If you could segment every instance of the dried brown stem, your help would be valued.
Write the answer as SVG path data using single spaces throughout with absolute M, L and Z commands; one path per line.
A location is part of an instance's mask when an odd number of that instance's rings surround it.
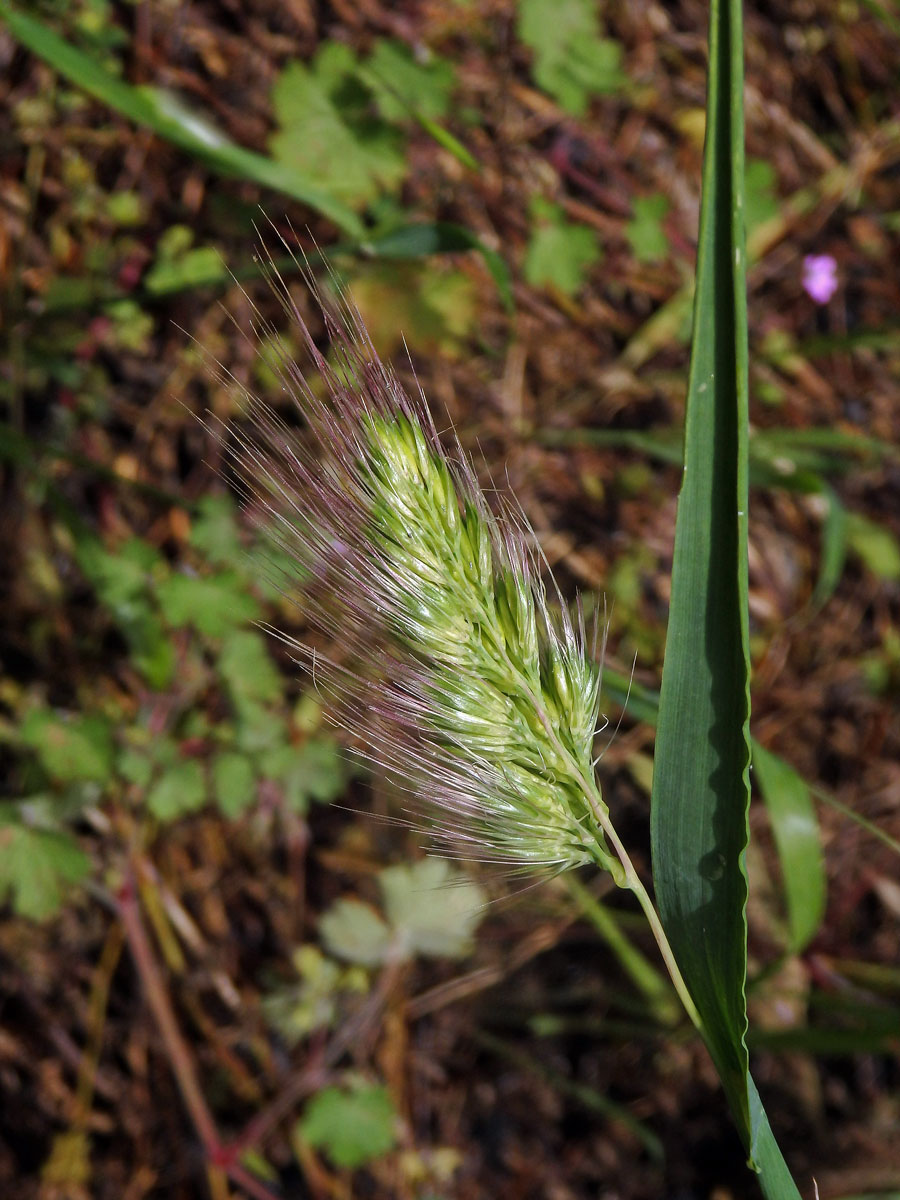
M 131 875 L 117 894 L 118 913 L 146 999 L 158 1028 L 165 1052 L 187 1111 L 211 1166 L 222 1170 L 228 1178 L 256 1200 L 275 1200 L 275 1194 L 252 1176 L 237 1160 L 237 1150 L 223 1143 L 199 1082 L 189 1049 L 181 1034 L 172 1004 L 141 916 L 135 879 Z

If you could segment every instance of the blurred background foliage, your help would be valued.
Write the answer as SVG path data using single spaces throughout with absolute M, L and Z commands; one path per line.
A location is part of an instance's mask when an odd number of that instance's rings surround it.
M 2 579 L 0 875 L 3 1118 L 0 1181 L 15 1196 L 369 1195 L 383 1197 L 739 1197 L 753 1194 L 708 1062 L 682 1026 L 635 912 L 601 888 L 554 880 L 539 888 L 422 858 L 391 794 L 347 755 L 310 682 L 259 622 L 303 638 L 305 620 L 290 596 L 291 565 L 253 529 L 226 466 L 220 421 L 241 423 L 245 387 L 282 406 L 271 365 L 275 334 L 250 334 L 256 314 L 299 356 L 301 345 L 260 278 L 258 226 L 318 337 L 322 323 L 278 237 L 284 236 L 352 294 L 378 347 L 475 454 L 487 481 L 512 484 L 566 593 L 604 603 L 609 629 L 604 789 L 633 847 L 646 847 L 656 690 L 662 657 L 690 323 L 704 101 L 705 5 L 579 0 L 247 4 L 46 0 L 19 7 L 0 2 L 2 366 Z M 752 386 L 751 617 L 756 778 L 762 803 L 752 811 L 750 992 L 757 1077 L 794 1173 L 828 1197 L 900 1194 L 898 1127 L 900 743 L 900 339 L 900 17 L 892 1 L 761 0 L 747 5 L 748 217 Z M 832 258 L 838 288 L 824 304 L 804 287 L 807 255 Z

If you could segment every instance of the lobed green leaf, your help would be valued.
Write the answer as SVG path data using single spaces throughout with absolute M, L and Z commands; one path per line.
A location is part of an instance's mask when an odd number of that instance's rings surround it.
M 362 1085 L 349 1089 L 330 1087 L 322 1090 L 310 1101 L 296 1129 L 298 1134 L 313 1146 L 323 1147 L 337 1167 L 356 1168 L 386 1153 L 395 1145 L 397 1115 L 388 1090 L 383 1086 Z
M 90 871 L 90 860 L 69 835 L 59 832 L 29 828 L 0 818 L 0 903 L 11 895 L 16 913 L 34 920 L 43 920 L 55 914 L 60 907 L 69 887 L 81 881 Z

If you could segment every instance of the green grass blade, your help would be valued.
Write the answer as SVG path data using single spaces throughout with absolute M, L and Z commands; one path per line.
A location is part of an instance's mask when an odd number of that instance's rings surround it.
M 625 1108 L 594 1088 L 587 1086 L 544 1066 L 522 1050 L 489 1032 L 479 1029 L 474 1035 L 477 1042 L 489 1051 L 516 1065 L 521 1069 L 539 1076 L 562 1095 L 572 1097 L 589 1110 L 621 1124 L 637 1138 L 653 1161 L 660 1162 L 664 1160 L 663 1146 L 658 1137 L 649 1130 Z
M 568 872 L 563 877 L 586 919 L 593 925 L 645 1001 L 650 1012 L 663 1026 L 676 1026 L 683 1018 L 683 1009 L 668 977 L 649 961 L 623 931 L 616 912 L 602 903 L 580 880 L 574 872 Z
M 876 823 L 867 819 L 820 788 L 812 786 L 811 790 L 816 799 L 834 809 L 866 831 L 869 835 L 880 841 L 900 857 L 900 842 L 885 831 Z
M 786 762 L 756 743 L 753 748 L 753 768 L 769 814 L 783 874 L 792 952 L 799 953 L 818 932 L 826 905 L 826 881 L 818 822 L 808 786 L 799 774 Z
M 632 682 L 628 676 L 607 666 L 604 670 L 603 683 L 605 697 L 612 703 L 627 711 L 632 718 L 653 726 L 657 724 L 659 705 L 659 694 L 652 689 Z M 804 781 L 813 797 L 821 803 L 828 805 L 900 856 L 900 842 L 888 834 L 875 823 L 867 819 L 820 788 L 810 785 Z M 758 743 L 751 738 L 752 753 L 754 758 L 760 748 Z
M 356 214 L 327 193 L 316 187 L 296 171 L 267 157 L 241 147 L 182 107 L 169 94 L 150 88 L 133 86 L 106 71 L 101 64 L 72 45 L 42 22 L 9 6 L 0 0 L 0 16 L 14 37 L 33 53 L 40 57 L 73 84 L 135 123 L 151 130 L 221 173 L 246 179 L 285 194 L 319 212 L 345 233 L 359 238 L 363 232 L 363 225 Z
M 823 521 L 819 571 L 817 581 L 809 603 L 814 612 L 823 607 L 835 592 L 843 574 L 847 553 L 847 535 L 848 515 L 835 490 L 822 480 L 820 493 L 826 502 L 826 509 Z
M 798 953 L 818 931 L 825 908 L 827 884 L 819 824 L 812 801 L 813 794 L 819 795 L 787 762 L 751 739 L 752 764 L 773 832 L 783 881 L 791 935 L 791 949 Z M 606 668 L 604 672 L 604 693 L 610 700 L 627 709 L 632 716 L 649 724 L 657 725 L 659 709 L 659 694 L 650 689 L 632 683 L 628 677 Z M 843 814 L 883 840 L 883 832 L 845 806 L 838 805 Z M 890 839 L 891 848 L 900 852 L 900 847 Z M 826 803 L 830 797 L 822 796 Z
M 748 1070 L 746 1077 L 747 1092 L 750 1104 L 750 1139 L 751 1163 L 755 1165 L 762 1190 L 767 1200 L 800 1200 L 800 1194 L 785 1162 L 770 1125 L 754 1082 Z
M 654 879 L 660 913 L 682 973 L 703 1020 L 706 1040 L 723 1082 L 739 1128 L 769 1200 L 798 1197 L 750 1078 L 746 1043 L 746 876 L 743 863 L 748 838 L 749 776 L 749 667 L 747 598 L 748 384 L 743 178 L 743 103 L 742 20 L 739 0 L 711 0 L 707 119 L 692 347 L 685 429 L 684 475 L 677 516 L 670 613 L 658 719 L 651 817 Z
M 657 730 L 652 823 L 655 885 L 662 918 L 686 979 L 706 1023 L 708 1042 L 745 1130 L 749 1129 L 749 1100 L 746 1090 L 747 1055 L 743 1047 L 746 883 L 741 862 L 747 840 L 749 677 L 746 604 L 747 416 L 746 324 L 742 254 L 740 175 L 734 161 L 742 155 L 740 52 L 732 54 L 733 23 L 741 18 L 731 0 L 713 0 L 710 25 L 710 68 L 693 340 L 685 432 L 684 473 L 677 518 L 671 604 Z

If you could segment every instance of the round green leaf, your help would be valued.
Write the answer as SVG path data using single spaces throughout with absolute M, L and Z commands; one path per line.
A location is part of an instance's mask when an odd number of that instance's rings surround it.
M 313 1097 L 297 1127 L 299 1133 L 310 1145 L 323 1148 L 338 1167 L 357 1168 L 389 1151 L 395 1143 L 397 1115 L 388 1090 L 383 1086 L 361 1086 L 350 1091 L 330 1086 Z
M 216 802 L 224 816 L 235 819 L 254 803 L 256 796 L 256 777 L 251 761 L 240 753 L 228 751 L 217 756 L 213 765 L 213 786 Z
M 198 810 L 203 806 L 206 800 L 206 785 L 203 767 L 195 759 L 181 762 L 166 769 L 150 790 L 147 797 L 147 805 L 152 814 L 160 820 L 168 821 Z

